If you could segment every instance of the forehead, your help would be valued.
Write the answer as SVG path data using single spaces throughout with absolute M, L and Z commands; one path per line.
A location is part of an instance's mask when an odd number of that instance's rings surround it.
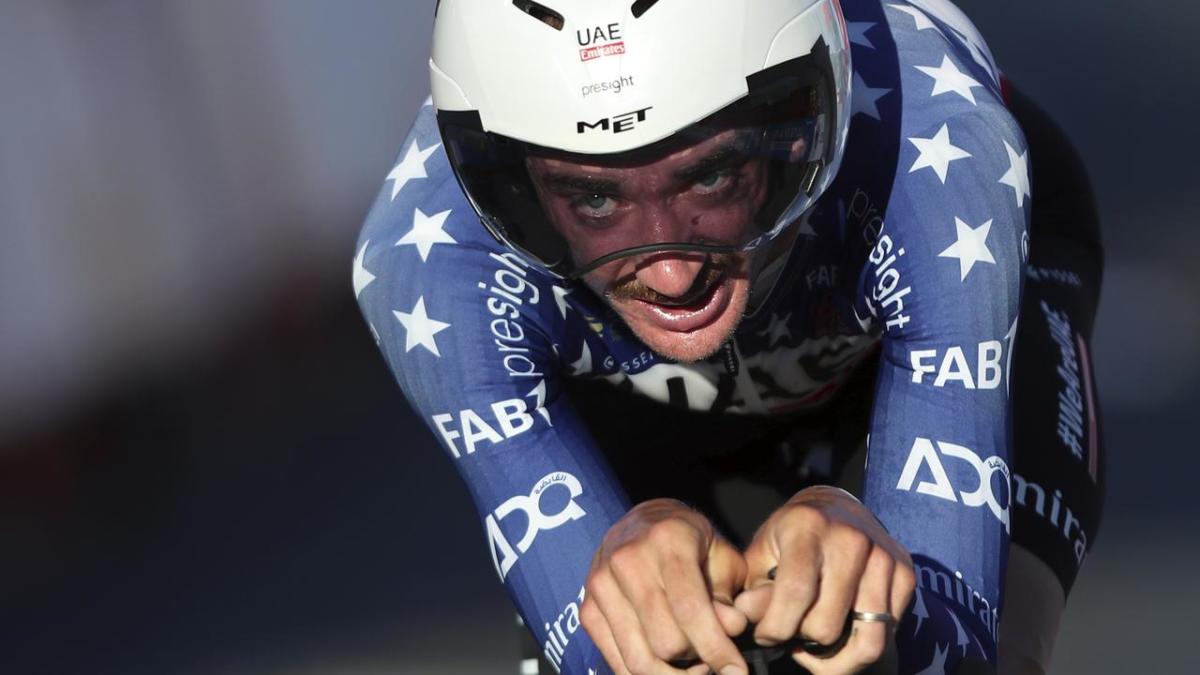
M 669 148 L 651 151 L 624 153 L 613 156 L 594 156 L 551 152 L 531 155 L 528 159 L 529 168 L 536 174 L 553 173 L 558 174 L 599 176 L 615 178 L 637 174 L 650 174 L 687 167 L 711 155 L 738 143 L 745 130 L 727 129 L 694 143 L 681 145 L 675 144 Z

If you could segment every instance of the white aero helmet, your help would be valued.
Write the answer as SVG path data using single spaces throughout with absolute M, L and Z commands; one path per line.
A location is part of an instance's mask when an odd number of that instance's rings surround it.
M 504 244 L 558 276 L 576 277 L 623 256 L 671 250 L 728 253 L 758 249 L 799 221 L 836 176 L 849 123 L 851 64 L 845 21 L 836 0 L 441 0 L 437 11 L 430 64 L 433 100 L 447 154 L 462 188 L 490 232 Z M 635 219 L 620 226 L 644 231 L 633 237 L 612 237 L 610 249 L 590 250 L 583 260 L 564 230 L 567 226 L 541 203 L 546 191 L 530 174 L 531 157 L 548 157 L 589 166 L 638 167 L 724 132 L 731 142 L 723 155 L 732 168 L 752 163 L 762 188 L 736 236 L 712 236 L 701 231 L 666 239 Z M 605 182 L 574 181 L 584 200 L 619 199 Z

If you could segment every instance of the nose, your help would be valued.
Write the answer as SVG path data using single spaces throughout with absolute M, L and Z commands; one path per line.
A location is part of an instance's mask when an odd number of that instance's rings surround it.
M 707 256 L 701 253 L 671 252 L 663 252 L 650 255 L 638 264 L 635 276 L 639 282 L 658 293 L 668 297 L 680 297 L 687 293 L 692 287 L 705 264 Z
M 653 290 L 667 297 L 683 296 L 691 288 L 707 259 L 706 254 L 675 251 L 664 251 L 650 254 L 637 261 L 635 275 L 638 281 Z M 654 242 L 669 243 L 689 243 L 692 238 L 692 228 L 686 213 L 677 213 L 671 204 L 659 203 L 649 208 L 645 214 L 650 230 L 654 235 Z

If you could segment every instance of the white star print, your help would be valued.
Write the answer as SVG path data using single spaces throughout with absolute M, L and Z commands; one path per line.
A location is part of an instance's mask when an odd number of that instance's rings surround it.
M 957 238 L 956 242 L 940 253 L 939 257 L 955 258 L 959 260 L 960 272 L 960 281 L 964 281 L 972 268 L 978 262 L 983 262 L 995 264 L 995 259 L 986 244 L 986 239 L 994 220 L 990 219 L 977 228 L 973 228 L 956 216 L 955 221 Z
M 936 25 L 922 12 L 916 8 L 905 5 L 897 4 L 890 4 L 887 6 L 910 15 L 914 20 L 917 31 L 922 31 L 928 29 L 937 29 Z
M 949 650 L 949 645 L 947 644 L 945 649 L 935 643 L 935 652 L 930 665 L 914 675 L 945 675 L 945 665 Z
M 573 374 L 579 375 L 592 372 L 592 356 L 588 345 L 585 339 L 583 343 L 583 349 L 580 359 L 570 364 Z
M 914 637 L 918 634 L 925 619 L 929 617 L 928 611 L 925 604 L 920 588 L 915 588 L 915 603 L 913 613 L 917 618 L 917 623 L 914 632 Z
M 546 387 L 545 380 L 540 380 L 537 386 L 526 395 L 527 398 L 532 397 L 535 401 L 535 409 L 543 418 L 549 426 L 553 426 L 549 412 L 545 407 Z
M 422 262 L 426 262 L 432 247 L 436 244 L 454 244 L 458 243 L 451 236 L 442 229 L 451 211 L 449 210 L 428 217 L 419 208 L 414 211 L 413 226 L 401 239 L 396 242 L 395 246 L 412 245 L 416 247 Z
M 422 346 L 435 356 L 440 357 L 440 353 L 434 337 L 438 333 L 450 327 L 451 324 L 434 320 L 427 316 L 423 297 L 420 297 L 411 313 L 392 311 L 406 331 L 406 340 L 405 349 L 406 353 L 418 346 Z
M 394 181 L 391 197 L 393 202 L 405 185 L 411 180 L 428 177 L 425 167 L 425 162 L 436 150 L 441 144 L 436 144 L 423 150 L 419 146 L 416 140 L 414 140 L 400 163 L 395 166 L 385 180 Z
M 781 319 L 778 314 L 773 314 L 770 322 L 767 328 L 758 334 L 768 338 L 768 348 L 773 347 L 781 340 L 785 338 L 792 339 L 788 325 L 791 319 L 791 312 Z
M 956 628 L 956 643 L 962 648 L 963 656 L 965 656 L 970 642 L 966 632 L 954 612 L 950 608 L 945 608 Z
M 936 67 L 924 66 L 914 66 L 920 71 L 934 78 L 935 82 L 931 95 L 932 97 L 951 92 L 956 93 L 973 104 L 978 105 L 971 89 L 984 86 L 959 70 L 953 63 L 948 55 L 943 55 L 943 60 L 940 66 Z
M 376 277 L 366 269 L 364 265 L 365 253 L 370 241 L 367 240 L 360 249 L 354 260 L 353 275 L 353 285 L 356 299 L 360 296 L 362 292 L 368 285 L 374 281 Z
M 972 156 L 971 154 L 951 144 L 947 124 L 943 124 L 941 128 L 935 136 L 929 139 L 919 138 L 907 139 L 919 150 L 920 154 L 910 169 L 909 174 L 924 168 L 932 168 L 944 185 L 950 162 Z
M 1003 140 L 1010 164 L 1010 168 L 998 182 L 1014 188 L 1018 208 L 1023 208 L 1024 198 L 1031 195 L 1028 168 L 1028 151 L 1018 155 L 1015 150 L 1007 142 Z
M 849 30 L 849 41 L 852 43 L 872 49 L 876 48 L 865 33 L 878 24 L 871 22 L 848 22 L 847 26 Z
M 948 37 L 956 38 L 967 47 L 977 64 L 981 66 L 995 85 L 999 87 L 999 80 L 997 74 L 997 68 L 990 54 L 988 54 L 982 38 L 978 31 L 965 15 L 947 0 L 911 0 L 913 5 L 930 15 L 935 15 L 949 27 Z
M 853 80 L 852 101 L 852 115 L 860 113 L 865 114 L 877 120 L 881 120 L 877 104 L 878 100 L 890 93 L 893 89 L 887 88 L 874 88 L 868 87 L 859 74 L 855 71 Z
M 570 294 L 571 290 L 557 285 L 552 287 L 552 289 L 556 304 L 563 318 L 565 319 L 569 306 L 566 300 L 566 296 Z

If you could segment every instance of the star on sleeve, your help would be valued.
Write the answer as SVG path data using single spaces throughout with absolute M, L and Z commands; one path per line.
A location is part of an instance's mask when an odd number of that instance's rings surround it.
M 567 300 L 567 296 L 571 293 L 571 289 L 555 285 L 551 287 L 552 289 L 556 305 L 565 320 L 569 306 Z
M 848 22 L 847 25 L 849 32 L 849 41 L 854 44 L 866 47 L 872 49 L 877 49 L 866 35 L 866 32 L 874 28 L 877 24 L 873 22 Z
M 440 144 L 436 144 L 425 149 L 420 148 L 418 142 L 414 139 L 401 162 L 394 167 L 385 180 L 393 182 L 391 200 L 394 201 L 406 184 L 412 180 L 428 177 L 425 166 L 426 161 L 436 151 Z
M 454 244 L 458 243 L 442 228 L 452 211 L 448 210 L 429 216 L 425 215 L 419 208 L 414 211 L 413 226 L 401 239 L 396 242 L 395 246 L 410 245 L 415 246 L 422 262 L 426 262 L 432 248 L 436 244 Z
M 856 71 L 853 76 L 852 93 L 852 115 L 861 113 L 877 120 L 882 120 L 878 108 L 878 101 L 893 90 L 889 88 L 870 88 Z
M 405 329 L 406 333 L 405 353 L 409 352 L 417 346 L 423 347 L 435 356 L 440 358 L 440 353 L 434 335 L 450 327 L 450 324 L 432 319 L 427 315 L 423 297 L 420 297 L 410 314 L 394 310 L 393 313 Z
M 592 357 L 587 341 L 584 339 L 581 355 L 579 359 L 569 365 L 574 375 L 583 375 L 591 372 L 593 368 Z
M 889 4 L 888 6 L 896 10 L 912 16 L 914 20 L 916 29 L 919 31 L 930 29 L 938 30 L 936 25 L 931 21 L 925 13 L 911 6 L 899 4 Z
M 928 66 L 915 66 L 916 69 L 928 75 L 934 79 L 934 86 L 930 96 L 935 97 L 949 92 L 957 93 L 973 105 L 977 105 L 972 89 L 984 86 L 961 71 L 955 66 L 948 55 L 944 55 L 941 65 L 936 67 Z
M 370 242 L 368 239 L 363 244 L 354 260 L 353 275 L 353 285 L 356 299 L 360 296 L 362 292 L 368 285 L 374 281 L 376 277 L 364 267 L 365 253 Z
M 1018 155 L 1013 147 L 1009 145 L 1007 141 L 1003 141 L 1010 164 L 1008 171 L 998 181 L 1013 188 L 1017 202 L 1018 208 L 1023 208 L 1024 199 L 1031 196 L 1031 188 L 1028 169 L 1028 151 Z
M 960 281 L 965 281 L 969 273 L 977 262 L 997 264 L 986 243 L 986 239 L 994 220 L 989 219 L 977 228 L 973 228 L 956 216 L 955 220 L 957 240 L 953 244 L 940 253 L 938 257 L 954 258 L 959 261 L 960 273 Z
M 962 149 L 952 145 L 949 137 L 948 124 L 944 124 L 935 136 L 929 139 L 919 138 L 911 138 L 907 139 L 919 150 L 920 154 L 910 169 L 909 174 L 924 168 L 931 168 L 937 175 L 941 182 L 945 185 L 949 165 L 952 161 L 971 157 L 971 154 Z

